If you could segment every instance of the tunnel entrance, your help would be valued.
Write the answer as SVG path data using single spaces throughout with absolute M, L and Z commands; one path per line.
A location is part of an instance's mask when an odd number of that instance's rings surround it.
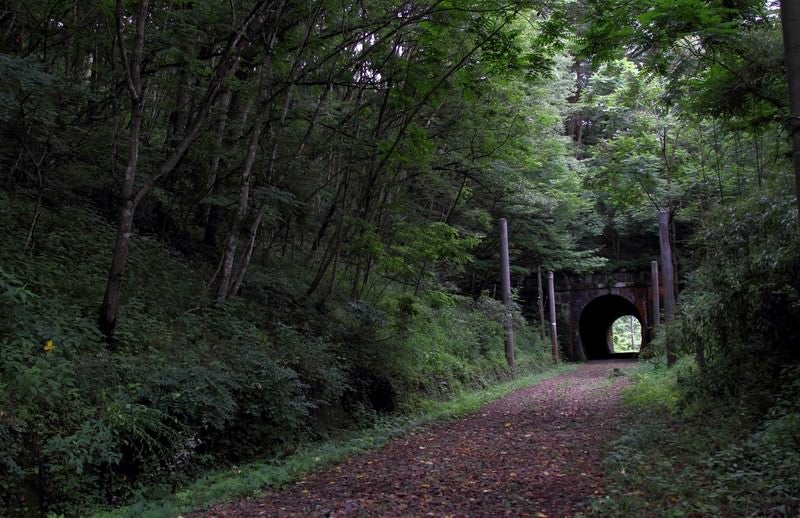
M 580 315 L 579 322 L 579 332 L 582 345 L 587 359 L 597 359 L 617 357 L 621 354 L 615 354 L 612 343 L 612 324 L 621 317 L 631 315 L 641 322 L 642 318 L 636 306 L 625 298 L 618 295 L 604 295 L 594 299 L 586 305 Z

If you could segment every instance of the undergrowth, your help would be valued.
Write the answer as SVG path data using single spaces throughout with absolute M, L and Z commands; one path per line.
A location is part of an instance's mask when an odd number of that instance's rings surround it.
M 0 194 L 0 515 L 29 516 L 52 513 L 76 516 L 124 505 L 146 494 L 151 499 L 171 494 L 207 473 L 265 458 L 282 459 L 321 441 L 363 429 L 373 430 L 378 442 L 385 432 L 372 427 L 393 416 L 413 415 L 468 392 L 512 379 L 503 354 L 502 305 L 486 297 L 475 300 L 444 291 L 422 292 L 417 296 L 390 286 L 380 299 L 353 301 L 335 291 L 324 300 L 304 298 L 297 288 L 307 285 L 308 272 L 289 257 L 266 264 L 255 261 L 241 295 L 219 305 L 206 292 L 213 274 L 203 257 L 182 256 L 153 237 L 137 235 L 133 242 L 123 304 L 114 344 L 105 343 L 94 325 L 115 232 L 103 218 L 88 209 L 51 207 L 43 212 L 28 247 L 23 247 L 32 209 L 30 202 Z M 550 366 L 548 349 L 516 311 L 519 375 L 541 371 Z M 301 471 L 308 459 L 255 467 L 242 487 L 250 488 L 291 478 Z M 231 493 L 242 494 L 236 476 L 228 483 L 217 482 L 200 501 Z M 312 457 L 328 458 L 328 453 L 316 453 Z
M 379 448 L 391 439 L 405 434 L 411 430 L 426 424 L 467 415 L 489 402 L 558 374 L 574 369 L 576 365 L 562 365 L 540 373 L 523 376 L 484 389 L 464 392 L 448 400 L 427 400 L 415 414 L 382 417 L 370 428 L 346 434 L 337 438 L 306 445 L 287 457 L 249 463 L 210 473 L 161 499 L 154 499 L 150 496 L 141 495 L 133 504 L 110 511 L 94 514 L 93 518 L 159 518 L 173 517 L 181 513 L 248 496 L 253 497 L 262 495 L 264 491 L 278 489 L 296 480 L 306 473 L 324 468 L 350 456 Z
M 686 395 L 699 371 L 691 358 L 684 358 L 672 369 L 651 363 L 634 376 L 634 383 L 625 393 L 624 431 L 612 443 L 605 464 L 611 480 L 606 495 L 591 502 L 596 516 L 796 516 L 800 510 L 800 396 L 800 379 L 796 368 L 783 372 L 784 389 L 774 397 L 770 409 L 764 414 L 756 413 L 739 399 L 699 401 Z

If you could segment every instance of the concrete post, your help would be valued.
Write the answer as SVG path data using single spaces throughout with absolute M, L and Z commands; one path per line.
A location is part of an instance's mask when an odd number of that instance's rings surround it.
M 513 327 L 511 305 L 510 268 L 508 242 L 508 237 L 507 222 L 506 218 L 499 218 L 501 254 L 502 290 L 504 306 L 505 349 L 505 353 L 508 365 L 513 371 L 515 368 Z
M 658 261 L 651 261 L 651 285 L 652 293 L 651 291 L 652 303 L 651 326 L 651 333 L 653 336 L 660 322 L 660 315 L 661 311 L 660 306 L 659 276 Z
M 557 331 L 556 314 L 555 299 L 554 278 L 554 274 L 551 270 L 548 274 L 549 304 L 551 324 L 552 355 L 555 362 L 559 362 L 558 342 Z
M 658 215 L 659 219 L 659 235 L 661 255 L 661 263 L 663 275 L 664 297 L 664 319 L 665 323 L 671 322 L 674 318 L 675 306 L 674 283 L 672 256 L 671 246 L 669 236 L 669 212 L 665 210 L 660 210 Z M 676 354 L 671 346 L 667 341 L 667 363 L 669 367 L 676 362 Z
M 547 335 L 545 327 L 545 315 L 543 297 L 543 284 L 542 279 L 541 266 L 539 266 L 537 270 L 537 277 L 538 299 L 538 306 L 540 321 L 540 332 L 542 340 L 544 341 Z

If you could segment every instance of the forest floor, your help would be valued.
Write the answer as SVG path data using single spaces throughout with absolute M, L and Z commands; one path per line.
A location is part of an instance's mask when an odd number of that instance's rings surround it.
M 331 517 L 360 516 L 502 516 L 563 517 L 587 512 L 590 498 L 604 495 L 604 476 L 602 464 L 604 446 L 617 432 L 621 389 L 629 379 L 621 373 L 635 364 L 632 360 L 592 361 L 577 369 L 517 391 L 467 417 L 424 427 L 392 441 L 380 449 L 366 455 L 349 458 L 340 464 L 308 475 L 285 489 L 266 493 L 258 497 L 191 513 L 191 517 L 298 516 Z

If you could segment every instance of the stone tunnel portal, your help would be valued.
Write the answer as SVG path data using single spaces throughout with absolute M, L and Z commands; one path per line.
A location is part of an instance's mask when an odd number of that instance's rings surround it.
M 615 320 L 623 316 L 632 315 L 642 323 L 642 316 L 636 306 L 624 297 L 618 295 L 606 294 L 598 297 L 589 302 L 581 312 L 579 320 L 579 334 L 587 359 L 599 359 L 613 357 L 614 353 L 609 339 L 610 329 Z

